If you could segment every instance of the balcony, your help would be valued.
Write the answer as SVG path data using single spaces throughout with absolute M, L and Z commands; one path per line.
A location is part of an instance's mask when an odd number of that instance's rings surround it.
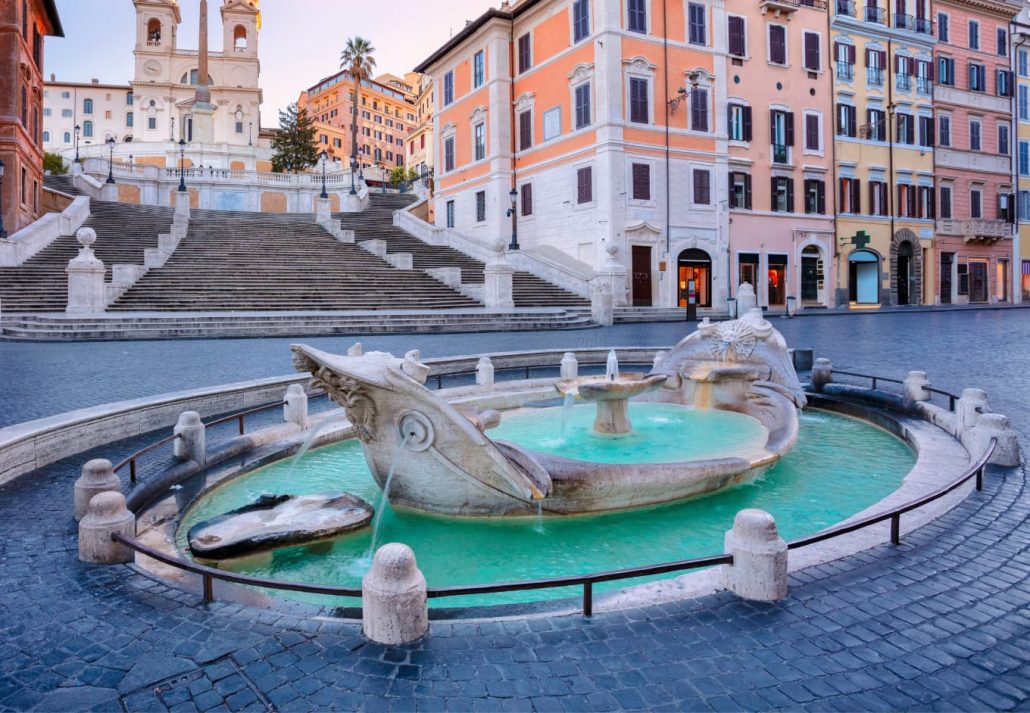
M 856 4 L 851 0 L 836 0 L 836 14 L 839 15 L 854 17 L 856 16 Z
M 894 28 L 901 29 L 914 30 L 914 17 L 907 14 L 896 13 L 894 16 Z
M 896 73 L 896 87 L 898 91 L 910 91 L 912 87 L 912 76 L 902 73 Z
M 887 19 L 886 21 L 887 14 L 884 9 L 876 6 L 865 6 L 865 21 L 875 23 L 886 25 Z
M 773 163 L 782 164 L 789 164 L 789 148 L 784 144 L 772 144 L 772 159 Z
M 854 77 L 854 65 L 850 63 L 836 62 L 836 77 L 840 80 L 851 81 Z
M 916 77 L 916 89 L 917 93 L 928 95 L 932 93 L 933 83 L 929 78 L 923 77 Z
M 760 0 L 759 5 L 761 11 L 764 15 L 767 10 L 771 10 L 775 16 L 788 15 L 803 7 L 826 10 L 827 6 L 826 0 Z
M 938 235 L 954 236 L 963 237 L 968 242 L 983 240 L 1012 239 L 1013 234 L 1013 225 L 1005 220 L 996 220 L 974 219 L 967 220 L 941 219 L 936 222 L 936 231 Z
M 867 70 L 867 84 L 874 86 L 882 86 L 884 82 L 884 72 L 882 68 L 874 67 L 869 67 Z
M 933 21 L 925 18 L 920 18 L 916 17 L 914 20 L 914 31 L 918 33 L 932 35 L 934 34 Z

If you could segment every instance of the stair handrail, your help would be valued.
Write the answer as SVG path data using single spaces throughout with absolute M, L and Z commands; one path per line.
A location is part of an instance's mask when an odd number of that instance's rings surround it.
M 73 235 L 90 215 L 90 198 L 86 196 L 77 196 L 61 213 L 49 213 L 4 239 L 0 239 L 0 267 L 15 267 L 19 266 L 48 246 L 61 235 Z

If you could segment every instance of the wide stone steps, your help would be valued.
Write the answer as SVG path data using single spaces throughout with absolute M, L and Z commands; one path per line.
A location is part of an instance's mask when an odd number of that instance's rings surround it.
M 73 177 L 69 174 L 64 175 L 50 175 L 44 177 L 44 186 L 51 189 L 68 195 L 77 196 L 87 195 L 79 189 L 75 187 Z

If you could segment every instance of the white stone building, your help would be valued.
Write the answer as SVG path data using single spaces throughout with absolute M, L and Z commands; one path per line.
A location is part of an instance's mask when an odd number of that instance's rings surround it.
M 45 83 L 44 95 L 43 146 L 47 152 L 74 152 L 75 127 L 80 126 L 79 144 L 83 147 L 105 143 L 109 137 L 119 142 L 130 141 L 133 136 L 135 116 L 132 88 L 128 85 L 102 84 L 97 80 L 87 83 L 60 82 L 52 75 L 50 81 Z

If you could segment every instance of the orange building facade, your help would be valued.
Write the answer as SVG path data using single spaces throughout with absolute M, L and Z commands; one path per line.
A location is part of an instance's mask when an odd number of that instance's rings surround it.
M 43 212 L 40 193 L 43 183 L 43 107 L 44 85 L 42 76 L 44 36 L 64 36 L 54 0 L 5 0 L 0 6 L 0 159 L 4 166 L 0 197 L 2 201 L 2 227 L 4 232 L 11 234 L 35 221 Z
M 596 270 L 605 264 L 609 246 L 616 246 L 615 259 L 628 270 L 625 291 L 616 294 L 616 305 L 673 306 L 686 303 L 690 288 L 699 307 L 724 311 L 731 281 L 728 249 L 726 113 L 725 72 L 725 11 L 722 5 L 655 0 L 523 0 L 499 10 L 488 10 L 415 69 L 434 78 L 434 117 L 435 221 L 487 243 L 511 239 L 512 189 L 519 247 L 559 261 L 570 258 Z

